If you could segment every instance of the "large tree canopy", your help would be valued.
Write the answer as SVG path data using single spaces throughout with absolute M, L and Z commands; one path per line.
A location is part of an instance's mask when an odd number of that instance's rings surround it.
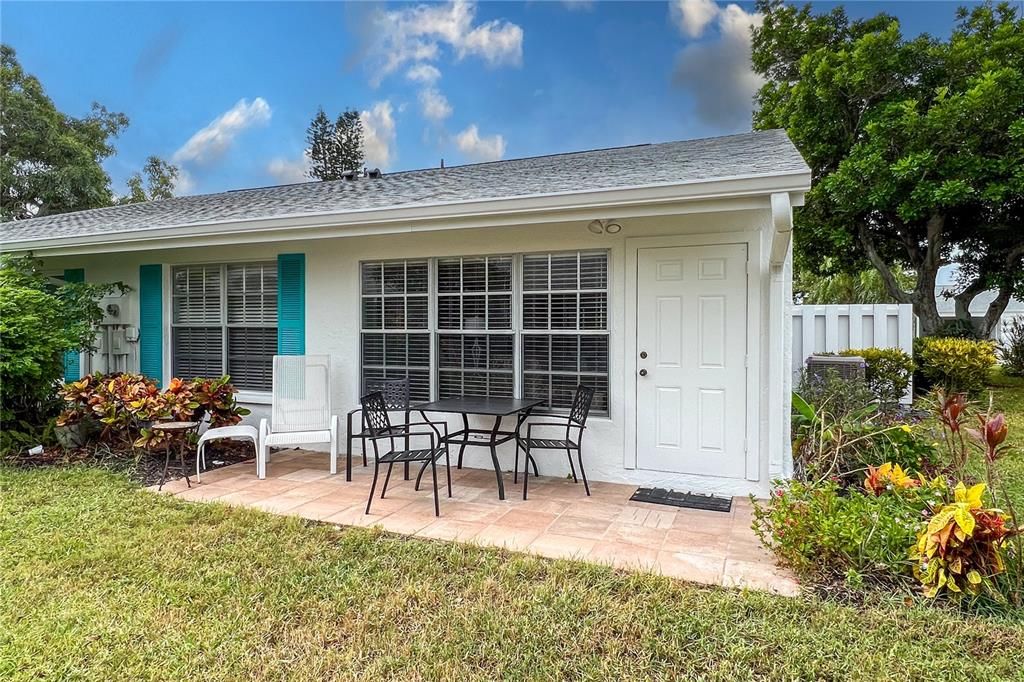
M 91 113 L 80 119 L 59 111 L 37 78 L 25 72 L 18 61 L 14 49 L 7 45 L 0 45 L 0 221 L 23 219 L 35 216 L 108 206 L 118 200 L 110 188 L 111 180 L 101 163 L 115 152 L 113 141 L 128 125 L 128 118 L 122 113 L 111 112 L 94 102 Z M 150 157 L 145 170 L 150 182 L 150 195 L 142 192 L 141 197 L 148 198 L 170 195 L 177 169 L 156 158 Z M 141 176 L 137 188 L 129 184 L 130 197 L 140 200 Z
M 1024 22 L 1012 6 L 987 4 L 958 12 L 958 23 L 948 41 L 926 36 L 905 39 L 897 19 L 883 14 L 867 20 L 850 21 L 841 7 L 820 15 L 773 0 L 759 0 L 764 25 L 754 30 L 753 65 L 766 80 L 756 99 L 755 128 L 785 128 L 812 168 L 814 185 L 796 219 L 798 258 L 820 271 L 824 263 L 849 273 L 875 266 L 894 300 L 913 304 L 926 334 L 940 327 L 934 291 L 938 269 L 944 264 L 958 265 L 959 288 L 955 299 L 958 318 L 969 319 L 968 304 L 987 288 L 999 291 L 979 331 L 989 334 L 1013 294 L 1024 295 Z M 914 288 L 906 290 L 894 272 L 905 267 L 914 273 Z

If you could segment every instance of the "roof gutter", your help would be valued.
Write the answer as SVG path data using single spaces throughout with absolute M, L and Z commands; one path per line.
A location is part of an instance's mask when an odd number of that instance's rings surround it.
M 6 241 L 0 245 L 0 251 L 32 251 L 38 255 L 76 254 L 110 250 L 110 246 L 136 244 L 143 248 L 160 248 L 182 239 L 214 236 L 239 237 L 251 242 L 254 233 L 277 231 L 307 232 L 301 238 L 353 235 L 508 224 L 508 219 L 514 216 L 519 225 L 555 219 L 572 219 L 575 213 L 583 212 L 592 217 L 605 217 L 601 210 L 656 205 L 675 205 L 694 202 L 772 196 L 776 194 L 793 195 L 792 205 L 801 205 L 803 196 L 810 186 L 810 174 L 807 170 L 782 173 L 737 176 L 707 180 L 591 191 L 574 191 L 501 199 L 463 200 L 402 207 L 390 207 L 352 211 L 314 212 L 244 220 L 227 220 L 166 226 L 137 230 L 51 238 Z

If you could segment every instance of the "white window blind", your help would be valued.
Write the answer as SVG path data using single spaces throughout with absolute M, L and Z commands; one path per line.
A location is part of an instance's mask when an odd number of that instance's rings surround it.
M 576 386 L 583 383 L 596 389 L 592 410 L 604 414 L 608 409 L 608 299 L 607 252 L 527 255 L 523 257 L 522 309 L 523 321 L 522 348 L 523 398 L 543 398 L 551 410 L 565 410 L 571 406 Z
M 570 407 L 576 386 L 581 382 L 595 388 L 594 413 L 608 413 L 608 256 L 606 252 L 563 253 L 440 258 L 432 260 L 378 261 L 361 263 L 361 369 L 363 379 L 409 377 L 411 399 L 418 401 L 462 395 L 534 397 L 543 399 L 550 410 L 563 411 Z
M 229 374 L 236 388 L 258 391 L 270 391 L 272 386 L 272 359 L 277 347 L 277 275 L 276 262 L 238 264 L 177 266 L 172 268 L 172 373 L 180 378 L 213 377 Z
M 429 321 L 429 269 L 427 260 L 406 261 L 366 262 L 361 264 L 361 361 L 363 381 L 378 378 L 409 378 L 410 396 L 413 400 L 429 400 L 431 364 Z
M 438 398 L 466 395 L 512 397 L 514 374 L 514 333 L 512 325 L 513 259 L 509 256 L 438 259 L 437 267 L 438 391 Z

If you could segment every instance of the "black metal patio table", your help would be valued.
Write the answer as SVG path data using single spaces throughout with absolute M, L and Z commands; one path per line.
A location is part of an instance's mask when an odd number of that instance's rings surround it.
M 527 418 L 533 408 L 545 402 L 539 399 L 522 399 L 469 396 L 460 396 L 415 405 L 410 408 L 419 412 L 426 422 L 426 412 L 457 414 L 461 415 L 464 429 L 450 433 L 446 440 L 449 445 L 459 445 L 458 469 L 462 466 L 463 454 L 467 446 L 489 447 L 498 487 L 498 499 L 505 500 L 503 477 L 496 451 L 497 446 L 516 438 L 520 428 Z M 492 429 L 470 428 L 468 415 L 477 415 L 493 417 L 494 423 Z M 510 431 L 501 431 L 502 419 L 516 414 L 517 420 L 515 429 Z

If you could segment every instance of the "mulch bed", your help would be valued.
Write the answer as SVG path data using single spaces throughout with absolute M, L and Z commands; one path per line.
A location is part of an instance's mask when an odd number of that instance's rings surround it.
M 69 450 L 57 446 L 46 448 L 42 453 L 34 455 L 23 452 L 10 455 L 3 461 L 14 466 L 27 467 L 62 466 L 77 464 L 86 464 L 103 467 L 124 473 L 142 486 L 149 486 L 158 484 L 163 470 L 165 456 L 163 451 L 119 450 L 102 443 Z M 206 447 L 206 471 L 254 459 L 252 443 L 222 440 L 208 443 Z M 168 481 L 183 478 L 183 473 L 173 457 L 167 476 Z M 195 468 L 194 453 L 185 459 L 190 476 L 194 476 Z

